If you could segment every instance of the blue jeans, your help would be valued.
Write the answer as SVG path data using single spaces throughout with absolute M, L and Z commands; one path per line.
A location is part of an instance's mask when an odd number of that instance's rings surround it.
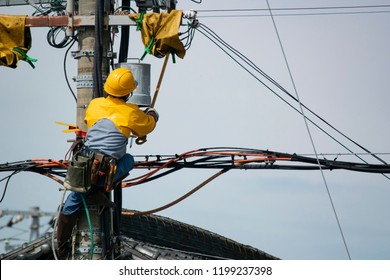
M 72 191 L 67 198 L 64 204 L 64 206 L 62 212 L 65 215 L 69 215 L 78 212 L 83 207 L 82 196 L 85 195 L 89 194 L 87 193 L 74 192 Z M 114 182 L 122 179 L 133 169 L 134 165 L 134 160 L 133 156 L 129 154 L 125 154 L 122 158 L 117 161 L 116 166 L 117 167 L 115 176 L 114 177 Z

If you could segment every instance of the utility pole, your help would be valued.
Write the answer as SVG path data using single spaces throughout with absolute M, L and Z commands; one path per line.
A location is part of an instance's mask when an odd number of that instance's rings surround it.
M 15 224 L 20 222 L 26 218 L 31 218 L 30 231 L 30 241 L 31 241 L 40 237 L 39 228 L 40 230 L 40 217 L 47 216 L 51 217 L 55 217 L 57 213 L 53 212 L 49 212 L 41 211 L 39 207 L 37 206 L 33 206 L 32 208 L 31 206 L 29 211 L 17 210 L 0 210 L 0 217 L 2 217 L 6 215 L 11 215 L 14 217 L 5 225 L 0 227 L 0 229 L 4 228 L 5 227 L 11 227 Z
M 109 50 L 109 40 L 110 28 L 107 24 L 107 20 L 110 9 L 110 1 L 105 1 L 86 0 L 82 1 L 79 1 L 78 14 L 80 16 L 88 16 L 95 15 L 95 26 L 85 26 L 78 29 L 79 50 L 74 53 L 74 58 L 78 60 L 78 74 L 76 79 L 77 85 L 77 126 L 83 131 L 87 130 L 85 123 L 84 124 L 85 111 L 91 100 L 95 97 L 99 97 L 103 94 L 99 89 L 102 85 L 103 80 L 98 78 L 99 74 L 104 80 L 107 76 L 109 71 L 109 61 L 112 54 Z M 97 24 L 104 24 L 103 28 L 99 32 L 98 37 L 96 37 Z M 107 3 L 105 7 L 98 8 L 99 2 Z M 100 39 L 100 43 L 96 41 Z

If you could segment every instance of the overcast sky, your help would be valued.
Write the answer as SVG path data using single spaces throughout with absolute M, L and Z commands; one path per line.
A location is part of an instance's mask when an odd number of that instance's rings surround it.
M 262 250 L 283 259 L 344 259 L 348 258 L 326 188 L 328 186 L 350 255 L 352 259 L 390 259 L 390 181 L 382 175 L 339 170 L 324 172 L 326 186 L 320 171 L 253 170 L 249 171 L 232 170 L 217 179 L 181 203 L 158 214 L 200 227 Z M 389 153 L 389 132 L 387 122 L 390 118 L 389 103 L 390 43 L 388 33 L 390 22 L 390 8 L 378 8 L 274 10 L 274 18 L 299 98 L 304 104 L 352 139 L 374 153 Z M 315 155 L 304 118 L 239 66 L 201 33 L 196 32 L 192 45 L 184 58 L 168 65 L 156 104 L 161 117 L 158 125 L 145 144 L 128 150 L 133 155 L 154 154 L 176 154 L 203 147 L 235 147 L 265 149 L 282 152 Z M 17 69 L 0 67 L 1 90 L 0 115 L 0 163 L 31 159 L 40 157 L 63 159 L 71 144 L 66 140 L 73 139 L 74 135 L 62 133 L 57 121 L 74 123 L 76 118 L 75 102 L 65 82 L 63 67 L 65 49 L 51 48 L 45 39 L 49 28 L 36 28 L 32 30 L 33 44 L 29 56 L 39 59 L 34 70 L 22 60 Z M 219 0 L 203 1 L 201 5 L 188 0 L 178 0 L 177 9 L 198 9 L 199 21 L 213 30 L 228 43 L 249 58 L 260 68 L 292 94 L 296 95 L 271 17 L 264 11 L 243 12 L 206 10 L 251 9 L 266 9 L 268 2 L 261 0 L 226 1 Z M 166 204 L 184 194 L 210 176 L 214 170 L 183 170 L 149 183 L 124 190 L 123 206 L 128 209 L 149 210 Z M 45 177 L 31 173 L 23 173 L 12 177 L 0 209 L 27 210 L 32 206 L 38 206 L 44 211 L 56 211 L 62 196 L 57 183 Z M 343 7 L 390 4 L 390 1 L 297 1 L 270 1 L 271 8 Z M 318 154 L 346 154 L 347 150 L 313 126 L 308 125 Z M 129 57 L 139 58 L 144 51 L 139 35 L 132 27 Z M 151 89 L 154 91 L 163 60 L 148 55 L 143 61 L 152 65 Z M 0 7 L 2 14 L 32 13 L 32 9 L 25 7 L 18 8 Z M 69 77 L 77 76 L 77 63 L 70 55 L 67 59 L 67 72 Z M 17 235 L 19 229 L 1 229 L 0 239 Z M 364 152 L 335 133 L 337 138 L 356 154 Z M 339 156 L 339 160 L 360 161 L 354 156 Z M 14 227 L 28 229 L 29 220 Z M 10 216 L 0 218 L 0 225 L 7 223 Z M 363 157 L 370 163 L 380 163 L 371 157 Z M 389 162 L 390 156 L 381 154 L 381 158 Z M 139 171 L 134 171 L 129 177 L 140 175 Z M 28 239 L 28 233 L 18 237 Z M 116 37 L 116 49 L 120 40 Z M 4 190 L 4 181 L 0 186 Z

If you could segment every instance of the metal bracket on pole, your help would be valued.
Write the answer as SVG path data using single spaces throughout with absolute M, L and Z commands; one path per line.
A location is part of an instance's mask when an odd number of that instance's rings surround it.
M 94 50 L 82 50 L 80 51 L 72 51 L 71 53 L 74 59 L 78 59 L 82 57 L 93 57 L 94 55 Z M 111 51 L 106 51 L 104 52 L 103 53 L 103 57 L 110 58 L 116 58 L 116 53 Z
M 94 80 L 92 75 L 80 75 L 74 78 L 77 84 L 76 85 L 77 88 L 93 88 L 94 86 Z M 106 80 L 107 76 L 104 75 L 102 78 L 104 79 L 102 80 Z

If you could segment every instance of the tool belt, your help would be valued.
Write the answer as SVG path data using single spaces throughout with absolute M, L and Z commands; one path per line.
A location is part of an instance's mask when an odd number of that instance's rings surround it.
M 107 192 L 110 192 L 113 188 L 113 182 L 116 171 L 116 164 L 115 159 L 111 157 L 98 152 L 92 151 L 86 148 L 82 148 L 79 152 L 75 153 L 72 159 L 69 163 L 67 173 L 63 184 L 65 188 L 72 191 L 85 193 L 91 189 L 91 187 L 102 188 Z

